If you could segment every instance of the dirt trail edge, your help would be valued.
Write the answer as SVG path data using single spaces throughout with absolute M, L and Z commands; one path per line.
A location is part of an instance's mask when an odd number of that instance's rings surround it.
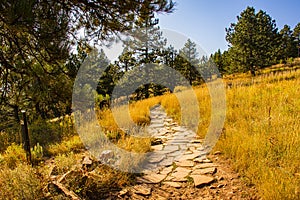
M 201 144 L 203 141 L 197 137 L 196 133 L 184 127 L 180 126 L 169 117 L 166 114 L 161 106 L 155 106 L 150 110 L 151 124 L 147 127 L 147 131 L 156 139 L 152 147 L 153 153 L 148 159 L 147 166 L 143 172 L 143 176 L 137 178 L 137 185 L 132 186 L 125 188 L 118 193 L 118 199 L 185 199 L 259 199 L 255 188 L 245 185 L 240 179 L 237 173 L 232 171 L 228 163 L 218 157 L 221 152 L 215 152 L 212 156 L 207 156 Z

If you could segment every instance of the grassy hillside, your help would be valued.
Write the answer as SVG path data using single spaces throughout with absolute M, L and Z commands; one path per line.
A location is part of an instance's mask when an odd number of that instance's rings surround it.
M 300 70 L 297 71 L 298 65 L 293 65 L 292 68 L 281 65 L 269 68 L 261 71 L 261 75 L 253 78 L 247 74 L 242 74 L 226 77 L 224 80 L 226 87 L 227 114 L 223 132 L 220 139 L 214 149 L 223 152 L 223 159 L 230 159 L 233 168 L 240 173 L 248 184 L 254 184 L 257 188 L 260 194 L 259 195 L 265 199 L 300 199 L 300 97 Z M 180 121 L 181 116 L 179 103 L 173 93 L 159 97 L 153 98 L 133 104 L 131 108 L 131 117 L 137 122 L 148 123 L 147 112 L 149 107 L 159 102 L 165 108 L 169 115 L 173 116 L 176 120 Z M 199 106 L 201 119 L 198 131 L 198 135 L 204 138 L 210 122 L 211 103 L 208 91 L 205 85 L 197 88 L 194 88 L 199 101 Z M 186 96 L 185 106 L 189 107 L 189 98 Z M 190 109 L 194 109 L 191 104 Z M 110 127 L 114 127 L 113 122 Z
M 255 185 L 263 199 L 300 199 L 300 84 L 300 70 L 278 70 L 278 68 L 270 68 L 268 72 L 262 72 L 263 75 L 253 78 L 245 74 L 229 76 L 224 79 L 226 86 L 227 115 L 223 131 L 214 151 L 221 150 L 223 159 L 228 159 L 234 169 L 242 175 L 242 179 L 249 185 Z M 70 134 L 63 141 L 44 146 L 42 154 L 38 146 L 34 151 L 35 167 L 26 166 L 25 152 L 17 145 L 13 145 L 0 155 L 0 186 L 1 190 L 0 199 L 5 197 L 16 198 L 43 198 L 53 196 L 60 198 L 59 194 L 54 194 L 47 186 L 51 181 L 50 166 L 56 165 L 58 177 L 74 168 L 83 157 L 82 153 L 83 147 L 78 136 Z M 130 174 L 122 173 L 100 165 L 97 169 L 97 175 L 93 175 L 93 181 L 77 184 L 69 182 L 69 187 L 78 195 L 84 198 L 88 198 L 88 192 L 107 194 L 113 188 L 113 190 L 132 183 L 133 179 Z M 137 152 L 146 152 L 150 150 L 151 138 L 140 139 L 130 136 L 119 129 L 113 118 L 112 111 L 107 109 L 98 112 L 99 122 L 112 142 L 122 148 Z M 174 94 L 169 94 L 152 98 L 130 104 L 130 115 L 134 122 L 141 125 L 149 123 L 149 107 L 160 103 L 175 120 L 180 121 L 181 117 L 179 102 Z M 201 118 L 198 131 L 198 135 L 204 138 L 210 124 L 211 110 L 211 103 L 209 94 L 206 86 L 201 86 L 194 89 L 199 102 L 199 109 Z M 116 111 L 118 116 L 126 116 L 126 109 L 119 107 Z M 180 94 L 185 99 L 186 105 L 190 105 L 188 97 L 183 90 Z M 193 110 L 193 105 L 185 107 Z M 138 163 L 131 160 L 131 164 Z M 52 163 L 49 165 L 49 156 Z M 275 73 L 269 72 L 276 69 Z M 25 170 L 27 175 L 22 175 Z M 128 123 L 125 119 L 122 123 Z

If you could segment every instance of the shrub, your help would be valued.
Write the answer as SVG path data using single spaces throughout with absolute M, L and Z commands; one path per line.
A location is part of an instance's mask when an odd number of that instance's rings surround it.
M 43 121 L 45 120 L 39 119 L 38 119 L 29 126 L 30 141 L 31 145 L 34 145 L 38 143 L 43 146 L 47 145 L 47 144 L 59 141 L 62 139 L 62 134 L 61 129 L 59 123 L 55 122 L 51 123 Z
M 21 145 L 17 145 L 13 143 L 12 145 L 8 147 L 3 156 L 3 163 L 8 166 L 11 170 L 12 169 L 16 168 L 19 164 L 26 163 L 26 154 L 24 150 Z
M 72 116 L 66 116 L 64 117 L 58 118 L 48 121 L 42 120 L 44 119 L 39 119 L 35 121 L 29 126 L 30 132 L 30 141 L 32 145 L 36 145 L 38 143 L 43 146 L 45 146 L 49 144 L 58 142 L 65 138 L 72 137 L 75 133 L 74 129 Z
M 84 149 L 84 147 L 81 140 L 79 136 L 78 135 L 70 138 L 66 139 L 61 142 L 59 142 L 55 144 L 49 145 L 46 150 L 48 152 L 44 152 L 50 155 L 57 155 L 66 153 L 74 151 L 74 152 L 78 152 L 83 149 Z
M 4 131 L 0 131 L 0 152 L 4 152 L 7 148 L 9 146 L 13 143 L 20 143 L 20 127 L 16 125 L 11 128 Z
M 57 168 L 57 173 L 59 174 L 63 174 L 67 172 L 76 164 L 78 159 L 78 155 L 77 155 L 72 152 L 65 154 L 60 154 L 54 158 L 55 165 Z
M 36 170 L 28 165 L 24 164 L 19 164 L 14 170 L 5 167 L 0 170 L 0 199 L 29 199 L 27 200 L 39 199 L 43 198 L 43 194 L 42 190 L 44 185 L 43 186 L 43 181 L 41 181 L 38 174 Z

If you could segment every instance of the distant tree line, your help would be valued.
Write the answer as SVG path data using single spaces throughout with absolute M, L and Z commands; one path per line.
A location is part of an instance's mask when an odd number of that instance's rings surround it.
M 133 37 L 135 39 L 126 39 L 124 42 L 124 48 L 122 53 L 114 63 L 110 63 L 103 50 L 101 50 L 95 59 L 103 67 L 103 64 L 108 66 L 105 72 L 101 77 L 97 88 L 97 92 L 101 96 L 97 99 L 107 101 L 107 96 L 111 96 L 115 86 L 122 77 L 123 79 L 125 74 L 148 63 L 163 64 L 174 69 L 179 72 L 184 79 L 187 80 L 190 85 L 198 85 L 204 82 L 212 79 L 213 75 L 217 75 L 217 71 L 212 59 L 206 56 L 200 56 L 195 43 L 188 39 L 181 49 L 177 50 L 172 46 L 166 46 L 168 40 L 163 37 L 158 24 L 158 19 L 155 19 L 154 15 L 145 15 L 145 17 L 138 19 L 134 24 L 131 33 L 139 38 Z M 166 92 L 172 92 L 174 88 L 166 88 L 165 85 L 160 85 L 152 83 L 141 85 L 133 94 L 132 93 L 130 100 L 138 100 L 148 98 L 152 96 L 162 95 Z M 142 79 L 146 77 L 137 77 Z
M 223 52 L 219 50 L 211 56 L 218 67 L 219 71 L 223 74 L 229 74 L 237 72 L 245 72 L 250 71 L 253 76 L 255 75 L 257 70 L 274 64 L 285 63 L 290 58 L 295 58 L 300 56 L 300 22 L 292 30 L 289 25 L 285 25 L 280 31 L 276 26 L 276 22 L 265 12 L 261 10 L 257 12 L 253 7 L 247 7 L 237 18 L 237 22 L 230 25 L 226 30 L 226 39 L 229 44 L 229 49 Z

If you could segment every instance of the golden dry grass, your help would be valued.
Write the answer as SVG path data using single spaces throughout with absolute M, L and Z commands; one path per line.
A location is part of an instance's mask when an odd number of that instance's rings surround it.
M 257 187 L 260 196 L 264 199 L 299 199 L 300 195 L 300 100 L 300 71 L 288 71 L 285 72 L 260 76 L 254 78 L 246 76 L 235 80 L 225 79 L 225 83 L 234 82 L 226 90 L 227 112 L 223 133 L 214 150 L 219 150 L 223 152 L 225 158 L 230 160 L 234 169 L 240 173 L 248 184 L 253 184 Z M 161 97 L 153 98 L 132 104 L 130 113 L 135 122 L 142 124 L 148 121 L 148 110 L 150 106 L 159 103 L 164 107 L 169 115 L 179 122 L 181 118 L 181 112 L 178 99 L 174 94 L 168 94 Z M 210 124 L 211 110 L 211 102 L 207 87 L 202 86 L 194 88 L 199 102 L 199 110 L 201 119 L 199 124 L 198 135 L 204 137 Z M 127 141 L 121 147 L 132 150 L 129 146 L 135 146 L 135 139 L 130 138 L 119 142 Z M 189 97 L 184 94 L 186 105 L 189 105 Z M 193 109 L 194 105 L 185 107 Z M 137 109 L 136 112 L 131 110 Z M 129 143 L 132 145 L 125 145 Z
M 242 174 L 247 183 L 256 185 L 261 197 L 265 199 L 299 199 L 300 195 L 300 97 L 300 72 L 292 71 L 263 77 L 249 78 L 234 80 L 238 84 L 234 84 L 226 90 L 227 114 L 223 133 L 215 149 L 223 152 L 225 158 L 230 159 L 233 167 Z M 204 136 L 210 122 L 210 99 L 207 91 L 205 87 L 195 88 L 199 101 L 201 119 L 199 126 L 198 134 L 203 137 Z M 175 119 L 179 119 L 180 114 L 178 104 L 172 95 L 162 97 L 163 105 Z

